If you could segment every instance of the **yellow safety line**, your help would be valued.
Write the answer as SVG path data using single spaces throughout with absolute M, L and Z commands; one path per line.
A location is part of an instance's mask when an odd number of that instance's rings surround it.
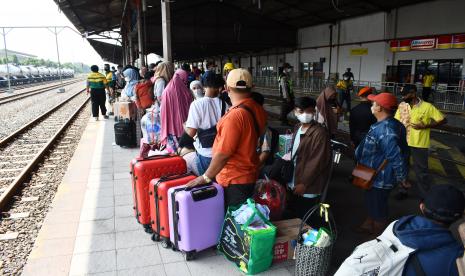
M 463 163 L 465 163 L 465 157 L 460 150 L 459 150 L 455 147 L 452 148 L 452 149 L 448 151 L 453 160 Z M 457 164 L 456 165 L 456 166 L 463 178 L 465 178 L 465 166 L 464 166 Z
M 432 157 L 429 157 L 428 160 L 429 169 L 438 173 L 442 175 L 447 176 L 447 175 L 443 166 L 440 160 L 436 158 Z

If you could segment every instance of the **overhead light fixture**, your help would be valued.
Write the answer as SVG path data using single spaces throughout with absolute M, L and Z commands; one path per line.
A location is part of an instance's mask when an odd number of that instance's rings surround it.
M 153 6 L 151 5 L 146 6 L 149 8 L 153 8 Z

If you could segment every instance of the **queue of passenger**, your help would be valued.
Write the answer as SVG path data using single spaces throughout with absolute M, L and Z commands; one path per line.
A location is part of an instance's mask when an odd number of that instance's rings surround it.
M 198 177 L 190 181 L 186 186 L 194 187 L 215 181 L 224 187 L 225 207 L 241 205 L 252 197 L 258 176 L 268 175 L 281 182 L 287 192 L 287 206 L 283 218 L 303 218 L 311 208 L 318 204 L 330 177 L 330 168 L 332 160 L 330 140 L 336 136 L 342 109 L 337 99 L 338 93 L 333 86 L 326 87 L 316 99 L 305 97 L 295 98 L 288 77 L 290 66 L 285 65 L 279 81 L 280 93 L 283 100 L 281 122 L 288 124 L 287 112 L 292 110 L 298 122 L 293 129 L 290 150 L 270 166 L 266 166 L 272 151 L 272 133 L 267 122 L 267 115 L 263 107 L 264 97 L 253 91 L 252 75 L 245 68 L 234 69 L 233 64 L 226 64 L 223 76 L 215 73 L 215 63 L 209 62 L 205 73 L 201 75 L 196 69 L 191 71 L 184 67 L 173 72 L 173 65 L 167 61 L 150 65 L 140 83 L 138 70 L 131 67 L 118 71 L 114 77 L 115 85 L 108 85 L 108 77 L 98 75 L 98 67 L 92 67 L 93 73 L 89 76 L 88 90 L 91 94 L 93 116 L 98 118 L 98 107 L 106 117 L 105 107 L 101 105 L 101 94 L 106 87 L 111 94 L 111 87 L 119 87 L 123 75 L 125 84 L 121 97 L 133 101 L 152 116 L 151 123 L 158 126 L 157 131 L 152 127 L 156 139 L 150 139 L 157 149 L 163 149 L 169 153 L 178 153 L 189 148 L 190 157 L 186 159 L 188 166 Z M 372 238 L 382 235 L 389 223 L 388 199 L 392 191 L 397 187 L 404 198 L 411 185 L 408 180 L 409 158 L 413 156 L 413 168 L 417 176 L 417 184 L 425 201 L 419 206 L 425 217 L 405 217 L 394 224 L 394 235 L 401 243 L 418 251 L 419 262 L 425 271 L 447 271 L 452 275 L 458 275 L 451 261 L 463 253 L 463 246 L 457 247 L 446 227 L 460 218 L 465 206 L 465 201 L 462 194 L 452 187 L 444 188 L 433 187 L 428 176 L 428 154 L 430 129 L 446 123 L 446 118 L 432 105 L 416 97 L 416 86 L 406 86 L 402 93 L 403 101 L 399 106 L 395 96 L 390 93 L 380 93 L 374 96 L 374 88 L 366 87 L 359 91 L 360 104 L 350 110 L 349 126 L 351 139 L 355 150 L 356 170 L 359 164 L 372 174 L 366 183 L 365 202 L 367 217 L 356 230 Z M 427 234 L 436 231 L 437 239 L 448 239 L 445 243 L 435 242 L 433 248 L 428 248 L 427 241 L 416 235 L 422 231 Z M 406 275 L 414 275 L 415 266 L 410 259 L 404 262 Z M 345 261 L 338 275 L 350 275 L 352 265 Z M 437 258 L 433 267 L 429 262 L 446 249 L 449 253 Z M 140 100 L 150 94 L 150 105 Z M 354 78 L 348 74 L 346 82 Z M 443 193 L 446 198 L 439 197 L 437 193 Z M 101 80 L 103 84 L 95 84 Z

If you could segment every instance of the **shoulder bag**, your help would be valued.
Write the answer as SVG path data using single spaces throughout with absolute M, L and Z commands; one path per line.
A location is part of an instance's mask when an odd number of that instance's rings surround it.
M 213 146 L 215 138 L 217 133 L 216 124 L 215 125 L 207 129 L 200 129 L 200 127 L 197 131 L 197 136 L 202 146 L 202 148 L 210 148 Z M 226 104 L 222 99 L 221 101 L 221 118 L 225 113 L 226 108 Z
M 382 171 L 387 164 L 389 160 L 384 160 L 380 166 L 376 169 L 371 168 L 362 164 L 358 163 L 352 172 L 353 179 L 352 182 L 353 185 L 362 189 L 367 190 L 371 189 L 374 180 L 379 172 Z

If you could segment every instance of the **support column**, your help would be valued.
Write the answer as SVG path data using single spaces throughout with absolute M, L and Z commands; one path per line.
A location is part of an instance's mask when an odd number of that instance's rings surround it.
M 4 46 L 6 62 L 7 74 L 8 89 L 8 93 L 10 93 L 12 92 L 11 88 L 11 84 L 9 68 L 8 53 L 6 42 L 6 38 L 7 32 L 6 33 L 5 28 L 2 28 L 2 33 L 4 41 Z
M 332 57 L 332 53 L 333 35 L 333 24 L 329 25 L 330 32 L 329 47 L 329 59 L 328 76 L 328 81 L 330 80 L 331 76 Z
M 172 62 L 171 36 L 171 29 L 170 8 L 170 3 L 169 1 L 161 0 L 162 24 L 163 49 L 163 56 L 165 60 L 165 61 L 169 61 Z
M 128 35 L 129 52 L 129 64 L 132 65 L 133 65 L 134 59 L 134 55 L 132 39 L 130 32 Z
M 140 63 L 140 67 L 145 66 L 145 56 L 144 52 L 143 33 L 142 14 L 142 10 L 141 5 L 138 5 L 137 10 L 137 23 L 138 43 L 138 56 Z

